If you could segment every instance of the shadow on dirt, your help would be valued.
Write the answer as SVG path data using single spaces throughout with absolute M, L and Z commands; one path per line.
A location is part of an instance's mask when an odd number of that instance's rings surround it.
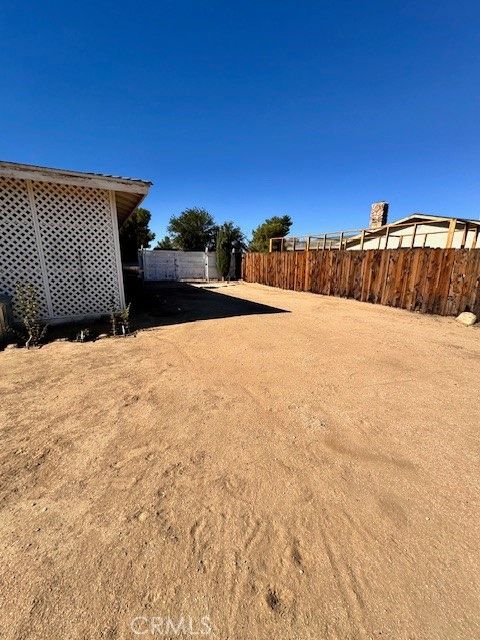
M 144 283 L 140 280 L 127 279 L 125 283 L 126 289 L 126 300 L 132 302 L 132 322 L 137 329 L 196 321 L 249 315 L 279 313 L 289 313 L 286 310 L 261 304 L 231 296 L 222 294 L 222 286 L 214 285 L 206 285 L 196 286 L 192 284 L 181 282 L 168 282 Z

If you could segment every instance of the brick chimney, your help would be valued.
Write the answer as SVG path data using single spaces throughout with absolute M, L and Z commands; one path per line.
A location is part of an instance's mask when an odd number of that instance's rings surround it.
M 387 223 L 388 211 L 389 206 L 387 202 L 382 201 L 371 204 L 371 209 L 369 227 L 370 229 L 374 229 L 384 225 Z

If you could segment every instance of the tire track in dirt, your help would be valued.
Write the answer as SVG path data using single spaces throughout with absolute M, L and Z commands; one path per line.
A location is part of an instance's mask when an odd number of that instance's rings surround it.
M 351 628 L 352 637 L 361 640 L 370 640 L 371 634 L 367 631 L 365 623 L 365 602 L 362 594 L 363 586 L 349 563 L 344 560 L 333 539 L 328 532 L 329 528 L 334 529 L 326 512 L 324 514 L 324 525 L 320 527 L 320 534 L 322 538 L 327 558 L 342 601 L 344 610 L 349 624 Z

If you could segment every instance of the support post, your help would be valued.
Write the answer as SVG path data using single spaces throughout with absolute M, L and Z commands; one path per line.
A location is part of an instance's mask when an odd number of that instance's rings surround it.
M 362 229 L 361 236 L 360 246 L 360 250 L 362 250 L 364 249 L 365 233 L 365 229 Z
M 388 244 L 390 231 L 390 225 L 387 225 L 386 229 L 385 242 L 385 247 L 383 248 L 387 249 L 388 248 Z
M 463 249 L 465 248 L 466 241 L 469 229 L 469 225 L 468 222 L 465 222 L 464 226 L 464 230 L 462 236 L 460 248 Z
M 446 247 L 444 247 L 448 249 L 452 248 L 453 241 L 456 228 L 457 224 L 457 219 L 452 219 L 450 222 L 448 232 L 446 243 Z
M 415 223 L 413 229 L 412 237 L 411 242 L 411 248 L 415 247 L 414 246 L 416 235 L 416 234 L 418 223 Z
M 472 241 L 472 244 L 471 249 L 475 249 L 477 244 L 477 240 L 479 235 L 480 227 L 478 226 L 476 226 L 474 234 Z
M 271 253 L 273 250 L 273 238 L 270 238 L 269 241 L 269 252 Z

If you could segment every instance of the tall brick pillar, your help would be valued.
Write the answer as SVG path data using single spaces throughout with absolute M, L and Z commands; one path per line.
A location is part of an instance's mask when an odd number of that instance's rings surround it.
M 384 225 L 387 223 L 389 203 L 381 201 L 383 202 L 377 202 L 372 204 L 371 207 L 370 219 L 369 228 L 374 229 Z

